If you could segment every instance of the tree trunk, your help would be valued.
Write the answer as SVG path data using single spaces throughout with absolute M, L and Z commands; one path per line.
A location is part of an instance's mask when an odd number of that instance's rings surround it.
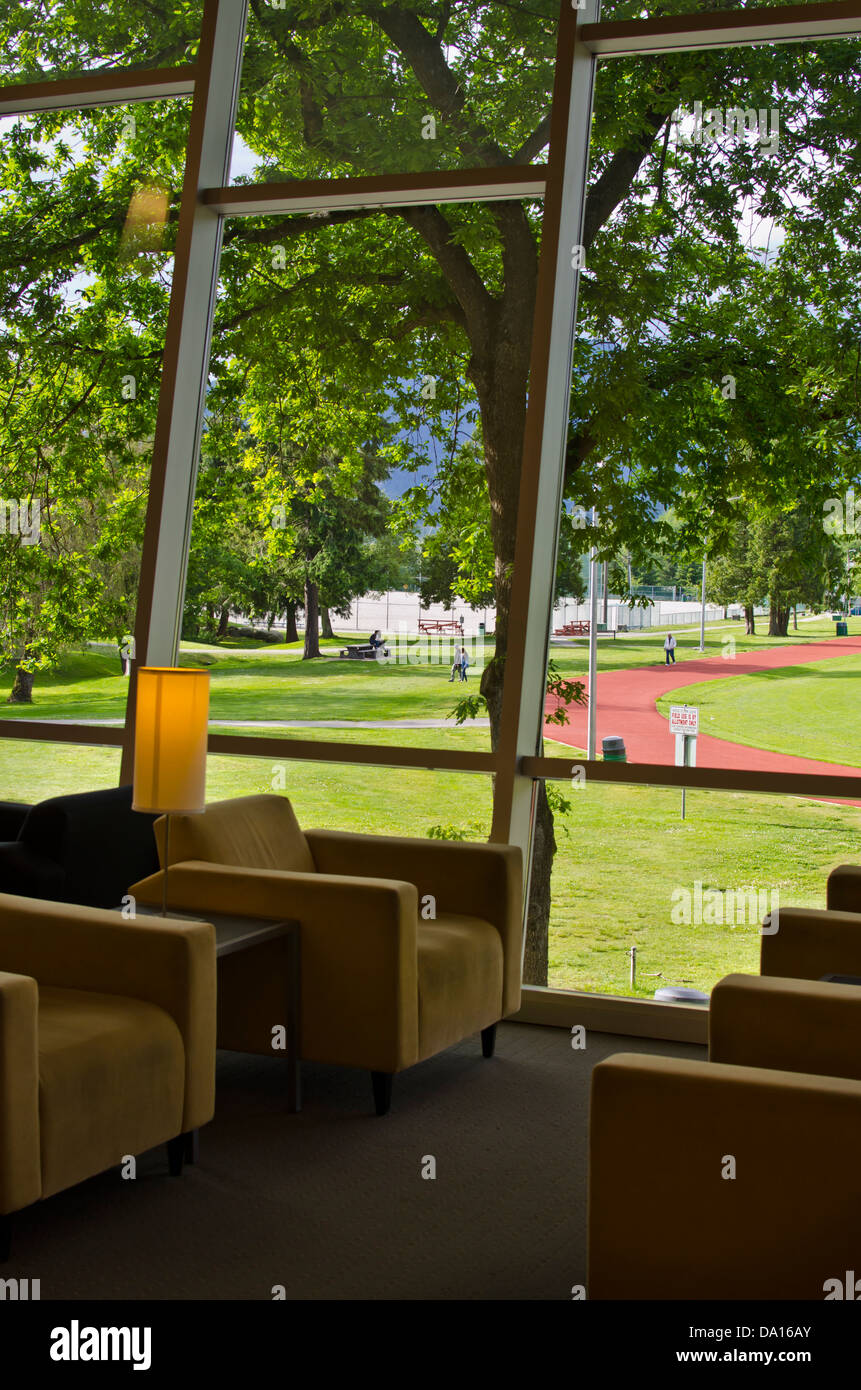
M 227 637 L 228 633 L 230 614 L 229 607 L 222 607 L 220 611 L 217 633 L 217 637 L 220 641 Z
M 332 627 L 331 616 L 328 607 L 323 605 L 320 610 L 321 623 L 322 627 L 322 635 L 323 639 L 334 640 L 334 633 Z
M 753 605 L 745 605 L 744 611 L 745 619 L 745 629 L 746 635 L 755 635 L 755 615 Z
M 304 591 L 304 604 L 306 617 L 303 656 L 303 660 L 316 658 L 321 655 L 319 643 L 319 598 L 317 585 L 312 581 L 306 579 Z
M 798 627 L 797 606 L 798 605 L 794 605 L 792 609 L 793 629 L 797 631 Z
M 32 704 L 32 693 L 34 681 L 34 672 L 23 670 L 19 665 L 16 669 L 11 693 L 6 701 L 11 704 Z
M 768 636 L 784 637 L 788 635 L 788 627 L 790 612 L 789 606 L 782 606 L 774 600 L 770 601 Z
M 528 908 L 523 978 L 526 983 L 547 983 L 549 955 L 549 919 L 551 903 L 551 870 L 557 847 L 554 832 L 554 816 L 547 799 L 545 783 L 540 781 L 537 790 L 535 827 L 533 842 L 533 865 Z
M 288 601 L 286 605 L 285 636 L 285 642 L 290 643 L 298 642 L 299 637 L 296 620 L 296 614 L 297 606 L 296 602 Z

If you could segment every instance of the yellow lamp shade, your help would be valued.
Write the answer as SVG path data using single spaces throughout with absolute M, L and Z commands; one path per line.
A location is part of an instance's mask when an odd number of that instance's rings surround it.
M 204 811 L 209 697 L 209 671 L 143 667 L 138 670 L 134 770 L 133 809 L 144 812 L 196 813 Z

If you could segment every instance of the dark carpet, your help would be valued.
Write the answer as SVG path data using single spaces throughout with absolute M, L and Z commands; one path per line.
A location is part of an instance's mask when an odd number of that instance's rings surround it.
M 42 1299 L 172 1299 L 267 1300 L 280 1284 L 288 1299 L 537 1300 L 569 1298 L 572 1285 L 585 1282 L 586 1132 L 590 1068 L 618 1050 L 703 1058 L 703 1047 L 590 1033 L 586 1051 L 574 1051 L 564 1030 L 510 1024 L 500 1026 L 495 1059 L 482 1059 L 478 1037 L 395 1078 L 393 1110 L 383 1119 L 373 1115 L 368 1074 L 305 1064 L 302 1114 L 287 1114 L 284 1070 L 277 1060 L 219 1053 L 217 1118 L 201 1132 L 200 1162 L 178 1179 L 168 1177 L 163 1149 L 139 1157 L 136 1180 L 124 1180 L 116 1169 L 18 1214 L 6 1277 L 40 1278 Z M 428 1158 L 435 1159 L 436 1178 L 422 1177 Z

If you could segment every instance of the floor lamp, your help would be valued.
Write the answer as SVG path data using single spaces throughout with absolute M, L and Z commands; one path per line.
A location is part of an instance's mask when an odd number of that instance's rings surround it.
M 209 672 L 205 670 L 143 667 L 137 673 L 133 802 L 133 810 L 166 815 L 163 876 L 162 915 L 167 915 L 171 814 L 192 814 L 204 811 L 209 701 Z

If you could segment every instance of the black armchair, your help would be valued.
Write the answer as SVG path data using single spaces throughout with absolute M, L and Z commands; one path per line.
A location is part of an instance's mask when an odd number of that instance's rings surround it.
M 128 786 L 52 798 L 29 808 L 12 803 L 0 803 L 0 832 L 8 837 L 0 843 L 0 892 L 98 907 L 115 907 L 132 883 L 159 870 L 153 827 L 156 816 L 131 810 L 132 788 Z

